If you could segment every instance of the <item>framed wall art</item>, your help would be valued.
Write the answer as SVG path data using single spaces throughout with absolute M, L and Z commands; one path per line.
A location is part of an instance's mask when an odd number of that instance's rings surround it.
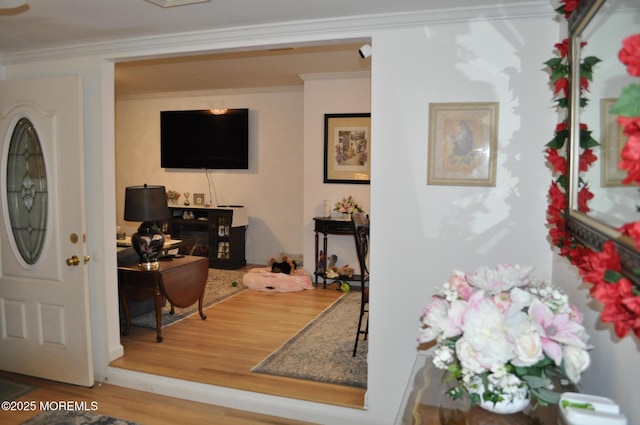
M 623 133 L 622 128 L 616 121 L 616 116 L 609 112 L 617 100 L 616 98 L 604 98 L 600 100 L 601 118 L 601 135 L 600 139 L 601 147 L 601 186 L 606 187 L 626 186 L 621 181 L 626 178 L 626 171 L 618 167 L 621 152 L 628 138 Z
M 429 108 L 428 162 L 427 185 L 478 186 L 494 187 L 496 183 L 496 169 L 499 102 L 484 102 L 482 103 L 430 103 Z
M 205 204 L 205 197 L 203 193 L 194 193 L 194 205 L 197 206 L 204 206 Z
M 324 183 L 370 184 L 370 160 L 371 122 L 370 113 L 352 113 L 350 114 L 325 114 L 324 143 Z

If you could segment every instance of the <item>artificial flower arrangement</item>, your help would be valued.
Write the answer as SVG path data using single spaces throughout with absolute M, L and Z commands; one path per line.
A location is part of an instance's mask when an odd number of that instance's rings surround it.
M 420 342 L 437 341 L 432 362 L 437 368 L 445 370 L 445 378 L 453 384 L 446 394 L 455 399 L 468 395 L 472 405 L 490 403 L 514 403 L 526 398 L 526 406 L 532 400 L 537 405 L 556 404 L 561 394 L 554 390 L 554 380 L 568 380 L 577 385 L 582 373 L 590 363 L 588 336 L 582 324 L 582 315 L 568 300 L 567 295 L 560 289 L 546 282 L 530 276 L 532 268 L 515 265 L 500 265 L 494 268 L 482 267 L 474 273 L 453 272 L 448 282 L 438 287 L 430 303 L 423 311 Z
M 182 195 L 178 192 L 173 190 L 169 190 L 166 192 L 167 198 L 167 199 L 173 203 L 176 203 L 180 197 Z
M 352 195 L 349 196 L 342 199 L 342 200 L 335 203 L 333 210 L 345 214 L 350 214 L 363 211 L 363 210 Z

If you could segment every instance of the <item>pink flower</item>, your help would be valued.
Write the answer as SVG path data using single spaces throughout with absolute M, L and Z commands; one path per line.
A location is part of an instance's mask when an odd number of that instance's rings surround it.
M 424 309 L 422 321 L 425 326 L 422 331 L 419 337 L 419 342 L 428 342 L 434 340 L 440 335 L 445 338 L 453 337 L 462 334 L 461 328 L 464 311 L 466 310 L 466 302 L 462 301 L 454 301 L 451 305 L 445 300 L 439 297 L 433 297 L 431 304 Z
M 467 301 L 475 291 L 475 290 L 469 283 L 466 279 L 464 273 L 456 271 L 452 274 L 450 278 L 449 283 L 453 289 L 457 292 L 458 296 L 463 300 Z
M 493 295 L 492 300 L 493 302 L 496 306 L 503 314 L 507 312 L 509 309 L 511 305 L 511 299 L 507 293 L 503 292 L 498 294 Z
M 546 305 L 537 299 L 534 299 L 530 307 L 529 311 L 534 321 L 539 327 L 538 331 L 541 337 L 543 350 L 558 366 L 561 364 L 563 353 L 561 344 L 573 346 L 585 349 L 587 348 L 584 340 L 582 339 L 586 337 L 585 329 L 578 323 L 573 321 L 568 313 L 563 313 L 555 315 Z

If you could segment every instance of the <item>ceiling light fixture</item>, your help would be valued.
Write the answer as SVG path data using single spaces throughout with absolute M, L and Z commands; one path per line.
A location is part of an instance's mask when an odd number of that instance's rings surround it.
M 199 3 L 209 2 L 211 0 L 145 0 L 147 1 L 161 7 L 165 8 L 185 5 Z

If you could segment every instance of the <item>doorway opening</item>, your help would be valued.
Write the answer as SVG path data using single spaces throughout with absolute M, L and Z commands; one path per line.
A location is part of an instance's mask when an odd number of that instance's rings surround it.
M 124 187 L 128 185 L 125 174 L 131 171 L 130 165 L 122 165 L 121 160 L 128 156 L 135 157 L 135 144 L 140 138 L 134 137 L 121 143 L 118 135 L 129 127 L 123 124 L 122 117 L 140 113 L 133 122 L 139 126 L 147 122 L 154 126 L 158 125 L 154 116 L 159 109 L 237 107 L 237 102 L 246 102 L 249 97 L 256 99 L 260 95 L 264 96 L 263 104 L 283 110 L 282 114 L 286 114 L 292 100 L 298 103 L 293 106 L 301 114 L 304 98 L 302 74 L 357 73 L 370 73 L 370 60 L 359 55 L 358 50 L 362 43 L 290 47 L 248 52 L 230 52 L 120 63 L 115 65 L 116 121 L 116 217 L 126 232 L 128 223 L 121 222 Z M 182 182 L 188 182 L 189 187 L 207 184 L 202 170 L 161 170 L 158 158 L 150 154 L 151 161 L 158 159 L 158 163 L 146 167 L 148 178 L 156 178 L 151 183 L 176 182 L 166 189 L 186 190 Z M 292 156 L 287 159 L 290 163 L 302 163 L 303 146 L 290 148 L 280 140 L 289 139 L 304 139 L 304 128 L 301 122 L 291 123 L 286 118 L 274 118 L 257 108 L 257 121 L 259 125 L 276 125 L 276 120 L 284 125 L 280 130 L 288 134 L 273 144 L 273 149 L 283 149 Z M 268 234 L 270 227 L 266 216 L 287 214 L 259 207 L 252 210 L 261 211 L 247 239 L 247 245 L 277 241 L 270 250 L 275 254 L 279 235 Z M 260 160 L 259 169 L 231 172 L 221 171 L 214 176 L 214 186 L 229 187 L 240 187 L 243 182 L 267 173 L 268 167 Z M 297 217 L 302 215 L 301 195 L 282 200 L 282 209 L 295 212 Z M 269 258 L 248 245 L 249 262 L 264 264 Z M 265 139 L 254 140 L 254 154 L 259 157 L 267 150 Z M 155 106 L 143 112 L 135 109 L 134 103 L 141 98 Z M 360 391 L 353 397 L 360 408 L 364 407 L 364 392 Z M 219 196 L 231 202 L 236 194 L 226 194 L 218 187 Z M 289 180 L 300 179 L 301 167 L 292 171 Z M 344 401 L 327 400 L 326 403 L 343 405 Z M 171 361 L 177 370 L 182 367 L 178 361 Z M 348 400 L 352 396 L 334 397 L 336 399 Z M 127 153 L 120 150 L 122 145 L 126 145 Z M 253 345 L 255 341 L 247 341 L 247 346 Z M 158 350 L 156 345 L 148 349 Z M 203 361 L 202 368 L 208 368 Z

